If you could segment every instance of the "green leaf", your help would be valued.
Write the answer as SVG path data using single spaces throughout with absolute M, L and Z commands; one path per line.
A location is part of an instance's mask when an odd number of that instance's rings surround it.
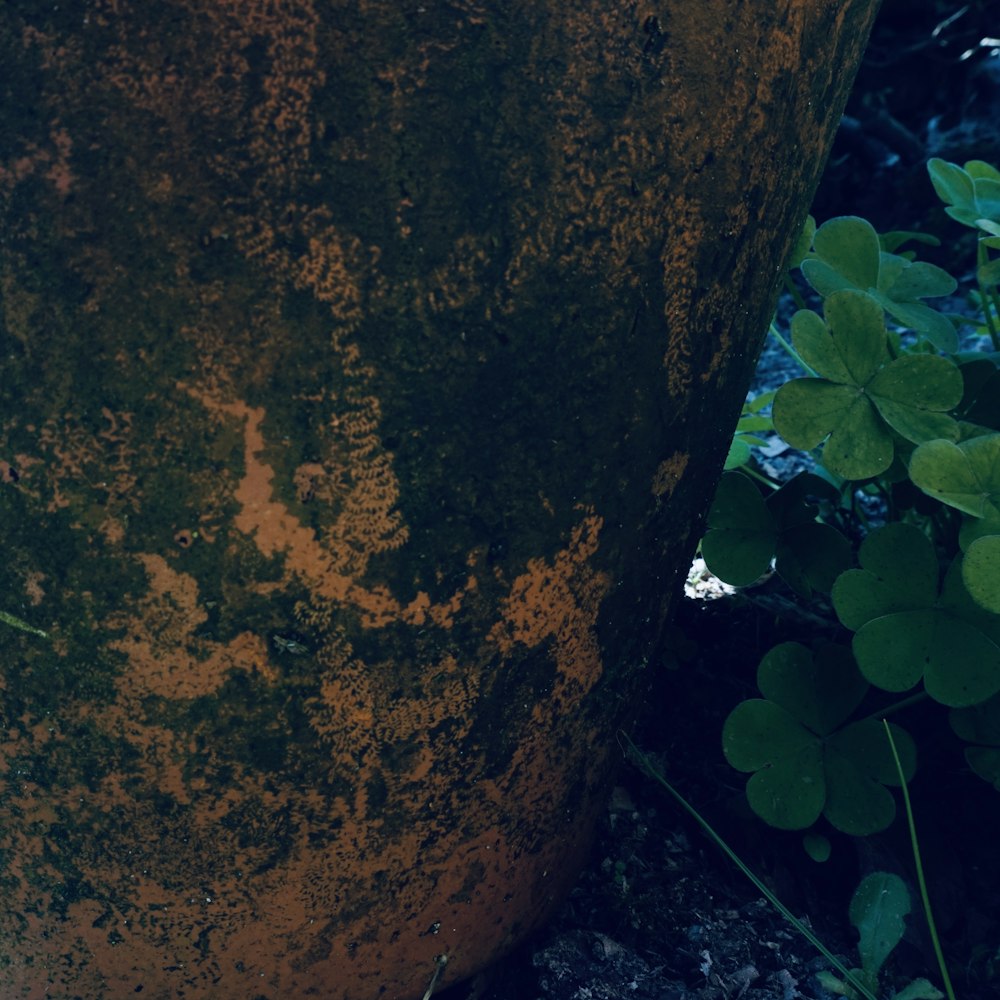
M 775 399 L 773 415 L 776 430 L 789 445 L 802 450 L 811 450 L 829 437 L 823 453 L 823 464 L 833 473 L 848 479 L 862 479 L 877 475 L 890 466 L 894 452 L 891 436 L 866 396 L 855 387 L 819 379 L 802 378 L 790 381 L 781 386 Z
M 952 217 L 970 227 L 977 228 L 980 218 L 992 221 L 1000 220 L 1000 173 L 987 162 L 975 160 L 967 162 L 963 168 L 935 157 L 928 162 L 928 168 L 933 186 L 941 199 L 947 205 L 946 212 Z
M 738 770 L 755 772 L 748 781 L 747 794 L 751 808 L 769 824 L 781 829 L 805 829 L 820 816 L 825 796 L 819 739 L 779 706 L 769 701 L 754 699 L 739 704 L 726 720 L 723 731 L 723 749 L 728 762 Z
M 964 164 L 964 169 L 973 180 L 983 179 L 987 179 L 1000 182 L 1000 171 L 993 165 L 986 161 L 976 159 L 968 161 Z
M 914 980 L 893 995 L 892 1000 L 944 1000 L 945 994 L 935 987 L 925 978 L 919 978 Z
M 937 593 L 938 562 L 932 545 L 918 529 L 908 524 L 893 523 L 869 533 L 858 550 L 861 569 L 849 570 L 840 576 L 834 585 L 832 593 L 833 604 L 840 621 L 855 632 L 870 620 L 899 612 L 926 608 L 932 604 Z
M 1000 694 L 978 705 L 954 709 L 949 714 L 949 721 L 952 728 L 958 736 L 967 741 L 990 745 L 1000 748 Z
M 825 797 L 824 777 L 818 741 L 813 738 L 796 752 L 775 760 L 771 766 L 755 772 L 748 781 L 746 791 L 748 803 L 755 813 L 771 825 L 779 829 L 796 830 L 810 826 L 819 816 Z
M 800 266 L 803 260 L 809 253 L 816 230 L 815 218 L 809 214 L 794 248 L 791 253 L 788 264 L 788 269 L 791 270 Z
M 728 472 L 723 476 L 707 520 L 707 531 L 702 543 L 702 554 L 709 569 L 722 580 L 735 586 L 745 586 L 756 581 L 767 569 L 773 557 L 778 556 L 778 571 L 797 592 L 809 598 L 815 589 L 827 593 L 836 577 L 849 563 L 849 544 L 836 529 L 817 523 L 817 496 L 834 503 L 838 498 L 836 491 L 817 476 L 806 474 L 797 475 L 764 501 L 757 487 L 747 476 Z
M 724 471 L 731 471 L 745 464 L 750 460 L 751 454 L 751 446 L 743 439 L 739 437 L 734 437 L 729 449 L 724 465 Z
M 954 325 L 948 317 L 922 302 L 896 301 L 879 292 L 872 292 L 873 296 L 889 314 L 901 324 L 926 337 L 938 350 L 951 354 L 958 350 L 958 336 Z
M 821 970 L 816 973 L 816 979 L 825 990 L 838 996 L 850 997 L 854 1000 L 858 997 L 857 991 L 827 970 Z M 851 973 L 860 982 L 864 982 L 862 970 L 852 969 Z M 871 984 L 870 988 L 874 991 L 875 985 Z
M 773 429 L 770 417 L 765 415 L 752 415 L 743 417 L 738 421 L 737 428 L 737 432 L 743 434 L 757 432 L 766 432 Z
M 876 231 L 865 219 L 853 216 L 845 216 L 829 220 L 817 229 L 813 241 L 813 246 L 819 261 L 855 287 L 863 289 L 876 286 L 878 281 L 881 249 Z M 812 274 L 818 270 L 816 260 L 805 260 L 802 266 L 803 273 L 812 285 Z M 821 294 L 829 294 L 817 288 Z
M 951 294 L 957 286 L 955 280 L 939 267 L 890 252 L 888 240 L 884 250 L 875 231 L 866 220 L 850 216 L 831 219 L 817 230 L 813 242 L 815 254 L 801 262 L 802 273 L 817 292 L 826 299 L 840 291 L 853 290 L 867 293 L 900 322 L 927 338 L 940 350 L 951 353 L 958 348 L 957 336 L 951 320 L 917 299 Z
M 860 934 L 858 947 L 863 969 L 874 981 L 889 955 L 900 942 L 905 931 L 905 919 L 911 908 L 909 893 L 901 878 L 891 873 L 875 872 L 864 878 L 855 893 L 849 908 L 849 918 Z
M 830 296 L 825 306 L 826 321 L 810 310 L 801 310 L 794 315 L 791 323 L 793 345 L 803 360 L 820 376 L 834 382 L 864 385 L 880 367 L 889 361 L 882 309 L 869 295 L 850 291 L 844 291 Z
M 775 568 L 788 585 L 804 598 L 809 599 L 816 590 L 828 593 L 838 575 L 850 564 L 850 542 L 834 527 L 817 522 L 818 503 L 839 504 L 839 493 L 829 482 L 813 474 L 801 472 L 766 499 L 766 503 L 780 529 L 775 547 Z
M 881 474 L 892 464 L 895 451 L 892 430 L 913 444 L 936 438 L 958 439 L 958 424 L 944 412 L 961 402 L 964 386 L 960 370 L 949 359 L 923 354 L 890 359 L 882 311 L 870 294 L 846 290 L 831 293 L 825 305 L 826 320 L 805 309 L 793 317 L 793 341 L 802 359 L 822 377 L 795 379 L 778 388 L 772 410 L 774 428 L 791 446 L 809 451 L 827 439 L 822 462 L 834 474 L 850 479 L 862 479 Z
M 978 518 L 970 516 L 965 517 L 959 531 L 959 544 L 962 551 L 967 551 L 971 544 L 979 538 L 991 535 L 1000 535 L 1000 513 L 989 515 L 983 518 Z
M 902 245 L 907 242 L 916 242 L 935 247 L 940 246 L 941 242 L 938 238 L 930 234 L 918 231 L 890 231 L 880 235 L 880 244 L 883 250 L 889 253 L 894 253 Z
M 949 273 L 932 264 L 911 260 L 890 250 L 899 242 L 888 238 L 900 234 L 890 234 L 881 241 L 869 222 L 854 216 L 844 216 L 825 223 L 817 230 L 813 243 L 816 253 L 802 261 L 802 275 L 826 299 L 838 292 L 852 290 L 866 293 L 897 320 L 925 337 L 940 350 L 951 353 L 958 349 L 958 337 L 948 317 L 917 300 L 931 296 L 950 295 L 958 285 Z
M 902 692 L 914 687 L 922 677 L 929 696 L 950 707 L 979 703 L 1000 690 L 1000 622 L 977 607 L 962 584 L 960 558 L 954 561 L 938 594 L 937 579 L 937 558 L 930 542 L 915 528 L 895 522 L 869 534 L 858 553 L 863 569 L 846 571 L 834 584 L 831 598 L 842 623 L 856 631 L 852 646 L 860 671 L 869 682 L 887 691 Z
M 746 402 L 744 408 L 746 412 L 753 413 L 757 413 L 763 409 L 771 405 L 775 394 L 774 390 L 762 393 Z
M 964 756 L 972 771 L 978 776 L 992 785 L 996 791 L 1000 791 L 1000 748 L 984 747 L 975 746 L 966 748 L 964 752 Z
M 975 192 L 973 180 L 965 170 L 958 166 L 939 158 L 932 158 L 927 162 L 927 167 L 933 187 L 941 200 L 947 205 L 966 207 L 974 210 Z
M 988 434 L 955 444 L 946 440 L 935 440 L 921 444 L 914 451 L 909 464 L 909 477 L 921 490 L 947 504 L 976 517 L 1000 517 L 1000 434 Z
M 1000 282 L 1000 257 L 985 264 L 977 270 L 977 275 L 978 281 L 985 286 L 994 285 Z
M 908 690 L 918 683 L 922 674 L 927 693 L 939 703 L 952 707 L 979 703 L 1000 689 L 1000 648 L 971 623 L 934 611 L 904 612 L 868 623 L 857 633 L 852 647 L 863 675 L 873 683 L 885 690 L 897 692 Z
M 772 648 L 763 658 L 758 668 L 757 683 L 763 696 L 778 705 L 819 736 L 830 735 L 860 703 L 869 687 L 859 675 L 849 650 L 840 645 L 826 644 L 818 648 L 814 656 L 807 647 L 795 642 L 786 642 Z
M 958 283 L 948 272 L 937 266 L 926 262 L 904 260 L 897 277 L 884 292 L 889 298 L 898 302 L 914 301 L 923 297 L 935 297 L 951 295 L 958 288 Z
M 902 356 L 879 371 L 869 383 L 868 392 L 883 419 L 901 436 L 917 444 L 937 438 L 956 440 L 958 436 L 958 426 L 953 419 L 942 412 L 957 406 L 962 398 L 964 386 L 960 369 L 947 358 L 925 354 Z
M 1000 535 L 988 535 L 977 539 L 969 545 L 962 561 L 962 580 L 971 597 L 982 607 L 996 615 L 1000 615 Z
M 865 836 L 888 827 L 895 817 L 896 807 L 892 795 L 872 773 L 873 762 L 883 773 L 893 761 L 881 725 L 869 719 L 847 727 L 827 740 L 824 759 L 828 789 L 824 815 L 834 827 L 852 836 Z M 872 750 L 881 755 L 873 761 L 865 758 L 865 753 Z M 912 757 L 912 741 L 904 734 L 904 743 Z
M 1000 791 L 1000 695 L 991 698 L 981 704 L 963 708 L 953 709 L 949 715 L 949 721 L 952 728 L 959 737 L 968 742 L 978 744 L 965 748 L 965 758 L 973 772 Z
M 832 846 L 828 837 L 818 834 L 809 832 L 803 835 L 803 848 L 811 859 L 818 863 L 823 863 L 830 859 L 832 851 Z
M 749 805 L 762 819 L 780 829 L 805 829 L 822 814 L 838 829 L 856 835 L 868 835 L 889 826 L 895 814 L 895 802 L 883 785 L 898 783 L 890 749 L 880 726 L 872 719 L 838 728 L 862 700 L 867 689 L 846 649 L 831 644 L 820 647 L 814 655 L 798 643 L 784 643 L 769 651 L 758 669 L 758 684 L 765 698 L 743 702 L 728 716 L 723 731 L 723 749 L 729 763 L 738 770 L 754 772 L 746 785 Z M 916 753 L 909 735 L 893 727 L 905 773 L 912 775 Z
M 838 530 L 827 524 L 813 522 L 793 527 L 781 533 L 775 548 L 775 569 L 784 581 L 799 595 L 809 600 L 815 590 L 828 595 L 837 577 L 849 566 L 851 555 L 850 542 Z
M 774 554 L 777 535 L 777 527 L 756 486 L 748 477 L 737 472 L 725 472 L 722 477 L 707 519 L 707 531 L 702 541 L 702 555 L 709 569 L 722 580 L 734 586 L 746 586 L 752 583 L 766 571 Z
M 993 221 L 1000 220 L 1000 181 L 990 177 L 976 177 L 974 180 L 976 208 L 980 217 Z

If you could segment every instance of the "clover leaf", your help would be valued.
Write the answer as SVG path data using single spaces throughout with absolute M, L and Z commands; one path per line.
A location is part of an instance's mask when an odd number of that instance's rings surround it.
M 765 698 L 748 700 L 734 708 L 723 728 L 723 749 L 729 763 L 738 770 L 753 772 L 747 783 L 747 799 L 754 812 L 771 825 L 781 829 L 805 829 L 823 815 L 836 828 L 853 835 L 866 835 L 887 828 L 895 814 L 895 803 L 885 785 L 899 784 L 894 762 L 882 725 L 873 719 L 842 725 L 862 700 L 869 686 L 858 673 L 848 649 L 831 643 L 818 648 L 815 655 L 799 643 L 789 642 L 775 647 L 760 661 L 757 684 Z M 892 729 L 907 781 L 915 769 L 915 748 L 909 736 L 895 725 Z
M 996 615 L 1000 615 L 1000 534 L 991 534 L 976 539 L 968 546 L 962 561 L 962 580 L 971 597 L 979 606 Z
M 958 438 L 958 424 L 944 412 L 959 404 L 964 390 L 960 370 L 946 358 L 925 354 L 891 358 L 882 310 L 869 294 L 848 289 L 833 292 L 825 302 L 825 320 L 810 310 L 800 310 L 792 320 L 793 344 L 801 357 L 820 377 L 793 379 L 777 389 L 772 411 L 775 429 L 791 446 L 808 451 L 827 439 L 822 462 L 832 472 L 849 479 L 863 479 L 880 474 L 890 467 L 895 453 L 893 431 L 910 442 Z
M 707 519 L 707 530 L 702 542 L 702 556 L 712 573 L 732 586 L 747 586 L 764 574 L 774 558 L 776 571 L 800 595 L 809 598 L 815 589 L 827 594 L 838 575 L 847 567 L 850 557 L 850 543 L 834 528 L 816 521 L 818 500 L 835 502 L 839 496 L 831 484 L 812 474 L 797 475 L 765 500 L 754 483 L 744 474 L 730 472 L 723 475 Z
M 966 760 L 973 771 L 1000 792 L 1000 694 L 979 705 L 951 710 L 949 717 L 950 726 L 960 738 L 975 745 L 966 747 L 964 753 Z
M 947 504 L 975 517 L 1000 517 L 1000 433 L 984 435 L 957 443 L 946 440 L 932 440 L 921 444 L 914 450 L 909 463 L 909 475 L 914 484 L 926 493 Z
M 1000 535 L 1000 512 L 982 518 L 966 517 L 961 525 L 958 538 L 960 547 L 963 552 L 967 552 L 969 548 L 977 539 L 993 535 Z
M 846 627 L 856 632 L 851 646 L 863 677 L 886 691 L 907 691 L 923 679 L 927 694 L 951 708 L 979 703 L 1000 690 L 1000 618 L 986 613 L 975 603 L 962 581 L 961 556 L 955 558 L 939 588 L 939 564 L 932 544 L 916 527 L 901 523 L 891 523 L 870 533 L 859 549 L 860 569 L 848 570 L 836 580 L 831 594 L 836 613 Z
M 812 214 L 808 215 L 795 245 L 792 250 L 786 266 L 789 271 L 801 266 L 802 261 L 809 256 L 815 234 L 817 228 L 815 219 Z
M 709 569 L 723 581 L 734 586 L 747 586 L 759 578 L 767 569 L 774 555 L 778 529 L 773 516 L 767 508 L 756 486 L 747 476 L 737 472 L 725 472 L 721 479 L 707 519 L 707 530 L 701 544 L 701 553 Z
M 958 287 L 955 279 L 940 267 L 885 251 L 875 230 L 864 218 L 844 216 L 829 220 L 816 230 L 813 240 L 814 253 L 801 262 L 801 270 L 808 283 L 825 298 L 838 291 L 853 290 L 865 292 L 900 323 L 921 334 L 939 349 L 951 353 L 958 349 L 957 333 L 950 319 L 919 300 L 923 298 L 950 295 Z
M 981 220 L 1000 221 L 1000 171 L 984 161 L 974 160 L 965 163 L 964 168 L 939 158 L 931 158 L 926 165 L 936 193 L 946 205 L 945 211 L 949 216 L 970 227 L 990 229 L 981 225 Z
M 850 542 L 835 528 L 817 520 L 819 504 L 836 505 L 840 502 L 839 492 L 830 482 L 810 473 L 799 473 L 766 499 L 766 503 L 779 528 L 775 546 L 775 568 L 780 577 L 799 595 L 808 599 L 817 591 L 828 594 L 837 578 L 850 564 Z

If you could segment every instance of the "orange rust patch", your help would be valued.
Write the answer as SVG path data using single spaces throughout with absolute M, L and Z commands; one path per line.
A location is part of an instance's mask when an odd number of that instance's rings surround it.
M 651 486 L 651 492 L 659 499 L 669 499 L 677 485 L 681 480 L 690 458 L 689 454 L 682 452 L 676 452 L 657 466 Z
M 462 607 L 464 597 L 479 587 L 473 575 L 444 602 L 434 605 L 423 591 L 405 606 L 387 588 L 378 585 L 367 587 L 357 582 L 372 555 L 400 547 L 406 541 L 407 531 L 394 507 L 399 493 L 390 464 L 391 456 L 381 451 L 373 425 L 366 420 L 345 418 L 347 436 L 352 445 L 353 464 L 339 471 L 314 463 L 297 469 L 292 484 L 298 497 L 316 489 L 332 495 L 332 482 L 350 480 L 355 484 L 344 491 L 343 510 L 332 527 L 320 537 L 313 528 L 305 526 L 277 495 L 274 469 L 262 459 L 267 446 L 263 431 L 264 411 L 239 402 L 223 403 L 206 391 L 182 385 L 210 411 L 239 419 L 244 440 L 244 474 L 234 493 L 240 509 L 234 520 L 236 527 L 252 539 L 264 556 L 283 554 L 289 578 L 296 576 L 310 584 L 314 607 L 300 609 L 314 627 L 324 624 L 323 603 L 330 604 L 329 612 L 345 604 L 357 610 L 366 628 L 381 628 L 395 621 L 418 625 L 428 621 L 448 628 Z M 366 403 L 377 412 L 377 401 L 370 397 Z
M 541 559 L 529 559 L 526 572 L 515 579 L 502 606 L 502 619 L 488 634 L 504 655 L 509 655 L 518 643 L 532 648 L 550 639 L 554 641 L 554 655 L 559 674 L 553 700 L 560 703 L 568 694 L 576 698 L 586 693 L 601 676 L 602 664 L 594 630 L 601 600 L 610 588 L 610 577 L 591 568 L 589 561 L 596 551 L 603 519 L 590 510 L 572 532 L 568 546 L 555 556 L 551 564 Z
M 118 687 L 125 707 L 136 704 L 143 696 L 152 695 L 172 700 L 189 699 L 215 693 L 232 670 L 262 672 L 273 679 L 263 638 L 249 633 L 241 634 L 225 645 L 193 640 L 194 631 L 207 620 L 208 615 L 199 602 L 198 585 L 192 576 L 173 570 L 161 555 L 145 554 L 138 557 L 148 575 L 149 591 L 134 608 L 112 617 L 105 625 L 110 629 L 124 629 L 125 637 L 108 642 L 108 648 L 128 655 L 130 667 L 119 679 Z

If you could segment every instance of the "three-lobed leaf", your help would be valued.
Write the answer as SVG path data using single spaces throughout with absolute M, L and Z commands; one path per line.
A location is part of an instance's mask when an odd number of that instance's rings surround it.
M 965 553 L 962 562 L 962 580 L 971 597 L 979 606 L 996 615 L 1000 615 L 1000 534 L 992 534 L 978 538 L 971 543 Z
M 956 443 L 952 441 L 936 439 L 921 443 L 912 454 L 909 464 L 909 477 L 924 493 L 977 518 L 1000 517 L 1000 433 L 980 436 Z
M 952 710 L 949 716 L 950 726 L 960 738 L 973 745 L 966 747 L 964 754 L 967 762 L 974 773 L 1000 791 L 1000 694 L 981 704 Z
M 774 554 L 778 528 L 758 489 L 748 477 L 738 472 L 725 472 L 721 479 L 707 518 L 707 530 L 701 544 L 702 555 L 709 569 L 722 580 L 734 586 L 747 586 L 759 578 L 767 569 Z
M 987 614 L 971 597 L 962 581 L 961 556 L 954 560 L 939 587 L 937 556 L 931 543 L 916 527 L 901 523 L 891 523 L 872 532 L 861 545 L 858 556 L 862 568 L 845 571 L 834 584 L 831 597 L 841 623 L 855 632 L 852 647 L 861 673 L 867 680 L 886 691 L 901 692 L 911 689 L 922 680 L 929 696 L 950 707 L 977 704 L 1000 690 L 1000 618 Z
M 973 228 L 981 228 L 980 220 L 991 222 L 1000 221 L 1000 172 L 990 164 L 977 160 L 967 161 L 963 168 L 939 158 L 933 158 L 928 161 L 927 167 L 934 189 L 946 206 L 946 213 L 958 221 Z
M 839 291 L 852 290 L 864 292 L 898 321 L 924 336 L 940 350 L 954 352 L 959 347 L 955 327 L 948 318 L 919 300 L 923 298 L 949 295 L 957 288 L 957 282 L 943 269 L 925 262 L 916 262 L 883 249 L 878 235 L 870 223 L 860 217 L 844 216 L 829 220 L 816 230 L 813 241 L 814 253 L 802 261 L 801 271 L 812 287 L 825 298 Z
M 700 550 L 708 568 L 723 581 L 734 586 L 747 586 L 762 576 L 774 558 L 777 572 L 798 593 L 808 599 L 816 589 L 827 594 L 836 578 L 850 562 L 850 545 L 839 531 L 816 520 L 817 500 L 836 501 L 836 492 L 829 483 L 812 474 L 799 474 L 765 500 L 754 483 L 742 473 L 728 472 L 723 475 L 707 519 L 707 528 Z
M 783 643 L 766 654 L 758 668 L 758 685 L 764 698 L 747 700 L 736 707 L 725 722 L 722 747 L 729 763 L 739 770 L 753 772 L 747 784 L 747 797 L 752 809 L 769 824 L 782 829 L 805 829 L 823 814 L 834 827 L 854 835 L 866 835 L 888 827 L 895 814 L 895 802 L 885 786 L 899 783 L 888 742 L 879 723 L 872 719 L 843 725 L 868 690 L 846 648 L 832 644 L 821 646 L 814 654 L 798 643 Z M 908 734 L 893 726 L 905 773 L 911 777 L 915 766 L 915 750 Z
M 849 479 L 862 479 L 881 474 L 891 465 L 895 454 L 893 432 L 911 443 L 959 437 L 958 424 L 945 412 L 961 402 L 964 384 L 959 369 L 946 358 L 921 354 L 891 359 L 882 311 L 877 302 L 864 292 L 842 290 L 831 293 L 825 305 L 825 320 L 810 310 L 802 310 L 793 318 L 792 331 L 794 348 L 819 377 L 795 379 L 779 387 L 772 410 L 775 429 L 791 446 L 808 451 L 826 441 L 822 461 L 831 472 Z

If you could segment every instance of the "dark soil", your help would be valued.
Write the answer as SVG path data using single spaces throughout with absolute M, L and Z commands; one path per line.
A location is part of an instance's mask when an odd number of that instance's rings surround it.
M 814 975 L 830 965 L 773 908 L 660 786 L 627 761 L 623 750 L 623 767 L 596 837 L 591 862 L 552 924 L 480 979 L 437 994 L 446 1000 L 831 1000 Z M 672 644 L 650 668 L 649 713 L 636 727 L 635 739 L 665 775 L 772 889 L 847 965 L 854 965 L 856 934 L 847 920 L 848 901 L 861 878 L 875 869 L 896 872 L 909 884 L 914 905 L 906 936 L 888 963 L 882 986 L 887 998 L 917 975 L 941 983 L 919 904 L 909 840 L 901 818 L 884 834 L 859 840 L 828 831 L 834 852 L 822 865 L 808 858 L 799 835 L 770 830 L 745 805 L 744 780 L 722 758 L 720 733 L 726 716 L 739 701 L 756 696 L 755 671 L 762 655 L 776 642 L 838 636 L 835 615 L 820 603 L 803 612 L 775 579 L 758 588 L 717 601 L 682 600 Z M 926 173 L 927 158 L 1000 160 L 1000 27 L 995 0 L 962 4 L 932 0 L 886 0 L 814 208 L 818 222 L 837 214 L 863 214 L 881 231 L 900 228 L 934 231 L 948 242 L 942 251 L 974 262 L 974 241 L 938 207 Z M 1000 998 L 1000 795 L 970 772 L 941 712 L 915 713 L 905 721 L 920 732 L 919 771 L 911 789 L 932 902 L 955 991 L 960 1000 Z M 762 361 L 760 390 L 799 374 L 778 349 L 770 348 Z M 936 261 L 962 278 L 954 257 Z

